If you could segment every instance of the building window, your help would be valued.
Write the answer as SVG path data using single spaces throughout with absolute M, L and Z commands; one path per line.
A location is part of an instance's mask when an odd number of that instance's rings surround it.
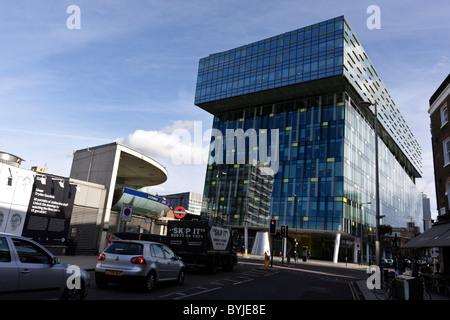
M 447 138 L 443 143 L 444 162 L 444 166 L 448 165 L 450 162 L 450 138 Z
M 441 108 L 440 110 L 441 114 L 441 127 L 445 125 L 448 121 L 448 112 L 447 103 L 445 103 Z

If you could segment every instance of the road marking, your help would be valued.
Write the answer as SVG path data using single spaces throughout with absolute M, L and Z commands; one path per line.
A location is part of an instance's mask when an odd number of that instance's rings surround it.
M 173 292 L 166 295 L 163 295 L 159 297 L 161 298 L 168 297 L 174 295 L 181 295 L 186 296 L 184 295 L 189 295 L 191 291 L 195 292 L 199 290 L 202 291 L 207 290 L 210 288 L 206 288 L 198 286 L 196 287 L 194 287 L 186 289 L 182 291 Z
M 281 266 L 277 266 L 277 268 L 289 270 L 299 272 L 316 274 L 328 276 L 333 276 L 339 278 L 345 278 L 357 280 L 359 278 L 353 277 L 355 276 L 350 276 L 334 273 L 327 272 L 321 271 L 310 270 L 306 269 L 302 269 L 293 267 Z
M 361 300 L 360 292 L 359 291 L 356 287 L 357 285 L 355 281 L 350 281 L 349 284 L 353 297 L 354 300 Z
M 208 292 L 213 291 L 214 291 L 222 288 L 220 287 L 215 287 L 217 288 L 213 288 L 208 290 L 200 291 L 196 293 L 188 294 L 190 295 L 185 295 L 181 297 L 174 298 L 174 300 L 176 300 L 185 298 Z
M 238 282 L 237 282 L 232 285 L 236 285 L 240 284 L 254 280 L 255 279 L 248 279 Z
M 191 297 L 197 295 L 220 289 L 224 286 L 232 285 L 233 286 L 252 281 L 262 276 L 266 277 L 275 274 L 279 273 L 279 270 L 272 270 L 276 272 L 269 272 L 266 270 L 256 269 L 252 269 L 242 273 L 227 278 L 216 280 L 209 283 L 214 287 L 206 288 L 203 286 L 198 286 L 186 289 L 182 291 L 173 292 L 165 295 L 159 296 L 160 299 L 170 299 L 177 300 Z
M 232 284 L 236 283 L 236 281 L 230 278 L 226 278 L 228 279 L 223 279 L 211 282 L 212 284 L 219 285 L 226 285 L 230 283 Z

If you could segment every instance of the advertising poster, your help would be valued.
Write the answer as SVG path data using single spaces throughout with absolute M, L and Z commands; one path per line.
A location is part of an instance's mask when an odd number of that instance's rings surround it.
M 11 234 L 21 235 L 23 228 L 34 180 L 34 174 L 33 172 L 5 164 L 0 164 L 0 232 L 13 233 Z
M 60 244 L 66 241 L 68 233 L 73 207 L 76 190 L 74 185 L 70 185 L 67 180 L 48 177 L 38 175 L 35 179 L 30 198 L 22 236 L 33 238 L 36 241 L 43 244 Z
M 169 237 L 169 244 L 173 246 L 181 246 L 192 249 L 197 248 L 202 248 L 206 247 L 208 222 L 206 221 L 183 221 L 181 220 L 176 223 L 169 223 L 168 226 L 167 233 Z

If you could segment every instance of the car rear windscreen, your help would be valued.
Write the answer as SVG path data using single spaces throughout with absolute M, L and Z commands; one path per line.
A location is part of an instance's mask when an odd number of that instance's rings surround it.
M 105 250 L 106 253 L 118 254 L 127 255 L 142 255 L 143 253 L 143 245 L 138 243 L 120 242 L 112 242 Z

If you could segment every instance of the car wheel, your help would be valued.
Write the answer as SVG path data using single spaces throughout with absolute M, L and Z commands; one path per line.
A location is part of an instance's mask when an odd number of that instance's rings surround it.
M 156 276 L 155 272 L 151 271 L 148 275 L 144 280 L 143 285 L 143 290 L 146 292 L 151 292 L 154 287 L 156 283 Z
M 182 285 L 184 283 L 185 277 L 185 270 L 186 269 L 182 268 L 179 273 L 177 281 L 178 284 Z

